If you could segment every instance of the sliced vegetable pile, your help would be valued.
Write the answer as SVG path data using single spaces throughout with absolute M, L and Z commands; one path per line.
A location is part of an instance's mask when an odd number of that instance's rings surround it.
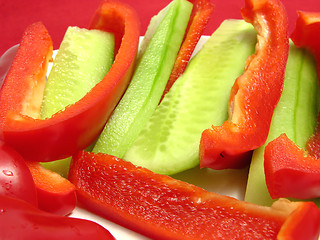
M 68 217 L 79 201 L 82 207 L 116 223 L 153 239 L 318 239 L 320 228 L 320 211 L 316 204 L 318 200 L 306 201 L 289 200 L 284 198 L 310 199 L 320 196 L 319 177 L 319 127 L 317 122 L 319 89 L 315 63 L 310 51 L 315 57 L 319 74 L 320 45 L 317 40 L 320 32 L 320 14 L 300 12 L 296 29 L 292 35 L 293 43 L 289 42 L 288 21 L 285 9 L 279 0 L 246 0 L 242 13 L 244 20 L 225 20 L 195 57 L 189 60 L 214 9 L 209 0 L 174 0 L 152 19 L 143 40 L 139 46 L 139 18 L 131 7 L 114 0 L 102 1 L 93 17 L 88 29 L 69 27 L 46 81 L 46 76 L 53 51 L 50 35 L 42 22 L 34 23 L 26 29 L 0 92 L 0 123 L 1 131 L 0 154 L 0 204 L 1 238 L 14 239 L 21 237 L 36 239 L 115 239 L 107 230 L 94 222 Z M 250 167 L 245 201 L 210 192 L 166 175 L 177 173 L 200 165 L 201 168 L 224 169 Z M 298 146 L 306 149 L 309 155 Z
M 32 90 L 36 96 L 37 90 L 42 93 L 43 89 L 26 89 L 24 93 L 20 91 L 21 98 L 16 100 L 20 105 L 7 107 L 5 112 L 0 111 L 5 115 L 10 110 L 3 125 L 3 139 L 27 159 L 42 162 L 55 160 L 70 156 L 75 152 L 88 146 L 100 133 L 108 117 L 111 113 L 123 94 L 129 82 L 131 75 L 139 40 L 139 25 L 138 18 L 134 11 L 125 7 L 120 3 L 107 2 L 101 6 L 94 18 L 90 28 L 100 29 L 112 32 L 116 32 L 116 50 L 117 54 L 110 70 L 107 74 L 90 92 L 74 104 L 69 105 L 63 110 L 58 112 L 51 117 L 43 120 L 31 118 L 25 114 L 29 113 L 21 105 L 25 105 L 29 106 L 32 101 L 41 105 L 41 99 L 30 99 L 22 97 L 34 96 L 31 91 Z M 30 79 L 24 74 L 18 75 L 17 71 L 24 70 L 21 67 L 23 60 L 19 61 L 16 56 L 17 66 L 13 64 L 4 82 L 3 90 L 0 97 L 0 104 L 7 102 L 11 104 L 11 99 L 14 95 L 16 99 L 18 91 L 16 88 L 20 89 L 21 84 L 27 84 Z M 44 79 L 46 73 L 44 65 L 43 71 L 39 73 L 38 77 Z M 31 64 L 37 67 L 39 63 L 31 59 Z M 13 79 L 16 75 L 23 76 L 23 79 Z M 43 55 L 47 57 L 50 53 L 48 49 Z M 8 82 L 14 82 L 16 86 L 10 86 Z M 25 57 L 28 58 L 30 49 L 26 48 L 28 52 Z M 36 44 L 30 40 L 36 47 L 42 43 Z M 121 46 L 117 45 L 121 39 Z M 18 57 L 20 54 L 18 49 Z
M 183 39 L 192 8 L 192 4 L 186 0 L 174 0 L 170 5 L 159 13 L 152 21 L 148 29 L 139 54 L 136 67 L 129 86 L 106 125 L 104 129 L 93 148 L 93 152 L 104 152 L 122 158 L 132 143 L 146 123 L 154 111 L 159 102 L 168 80 Z

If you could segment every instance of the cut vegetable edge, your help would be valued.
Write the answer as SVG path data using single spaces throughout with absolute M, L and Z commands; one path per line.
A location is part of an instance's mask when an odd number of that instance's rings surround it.
M 241 231 L 246 235 L 258 231 L 258 226 L 249 224 L 239 225 L 234 223 L 239 216 L 239 221 L 245 221 L 245 215 L 253 221 L 259 218 L 261 228 L 267 227 L 266 233 L 271 234 L 271 229 L 275 223 L 279 228 L 274 233 L 276 238 L 278 232 L 286 232 L 286 235 L 292 234 L 293 230 L 287 222 L 294 223 L 302 229 L 305 223 L 303 219 L 307 219 L 309 214 L 312 214 L 313 225 L 306 234 L 315 237 L 319 232 L 320 210 L 311 202 L 305 202 L 293 203 L 285 199 L 280 199 L 271 207 L 264 207 L 237 200 L 229 197 L 211 193 L 192 185 L 171 178 L 165 175 L 156 174 L 144 168 L 139 167 L 110 155 L 89 153 L 83 151 L 75 156 L 73 158 L 69 176 L 70 181 L 75 184 L 80 203 L 87 209 L 132 230 L 139 232 L 154 239 L 162 238 L 171 239 L 183 238 L 194 239 L 213 239 L 218 236 L 228 236 L 233 239 L 237 233 L 241 238 Z M 223 217 L 232 216 L 233 211 L 237 213 L 231 224 L 233 228 L 231 232 L 226 229 L 226 223 L 219 223 L 220 210 L 224 212 Z M 223 229 L 213 231 L 214 227 L 224 225 Z M 274 219 L 274 223 L 268 222 L 268 219 Z M 202 221 L 201 228 L 196 228 Z M 264 226 L 264 220 L 269 223 Z M 241 229 L 236 230 L 237 226 Z

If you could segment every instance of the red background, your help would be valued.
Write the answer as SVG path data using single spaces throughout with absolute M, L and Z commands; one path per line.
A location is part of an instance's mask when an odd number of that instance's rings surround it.
M 0 0 L 0 55 L 2 55 L 6 49 L 20 42 L 21 35 L 26 27 L 30 24 L 37 21 L 42 21 L 49 31 L 54 43 L 54 49 L 58 48 L 65 32 L 68 26 L 72 26 L 87 27 L 94 12 L 101 0 Z M 224 19 L 233 18 L 241 18 L 240 9 L 244 4 L 244 0 L 212 0 L 215 6 L 215 11 L 204 34 L 209 35 L 217 28 Z M 141 34 L 143 36 L 151 17 L 170 2 L 172 0 L 120 0 L 126 2 L 135 8 L 140 17 L 141 23 Z M 319 0 L 281 0 L 287 9 L 290 26 L 289 29 L 290 33 L 293 30 L 296 18 L 296 10 L 313 11 L 320 11 L 320 4 Z

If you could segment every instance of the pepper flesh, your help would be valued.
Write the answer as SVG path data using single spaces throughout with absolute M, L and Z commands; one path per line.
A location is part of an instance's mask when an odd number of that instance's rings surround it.
M 102 240 L 112 240 L 116 239 L 105 229 L 96 223 L 87 220 L 68 217 L 64 217 L 44 212 L 21 200 L 0 195 L 0 206 L 1 210 L 0 219 L 1 224 L 0 229 L 0 239 L 30 239 L 39 240 L 43 239 L 52 240 L 68 239 L 73 240 L 89 239 Z
M 281 134 L 280 136 L 268 144 L 265 149 L 265 160 L 264 164 L 266 181 L 271 198 L 288 197 L 303 199 L 314 198 L 320 196 L 320 163 L 317 158 L 310 155 L 306 155 L 304 150 L 300 148 L 284 134 Z
M 75 186 L 65 178 L 61 177 L 59 174 L 46 169 L 37 162 L 26 161 L 34 181 L 36 188 L 37 195 L 38 201 L 38 208 L 44 211 L 56 214 L 63 216 L 70 214 L 74 209 L 76 207 L 77 201 L 75 189 Z
M 19 108 L 13 108 L 11 112 L 6 115 L 6 119 L 3 129 L 4 141 L 17 150 L 25 159 L 29 159 L 33 161 L 50 161 L 64 158 L 72 155 L 77 151 L 86 147 L 98 136 L 109 116 L 118 102 L 126 88 L 130 79 L 138 46 L 139 36 L 139 23 L 137 15 L 133 9 L 117 1 L 104 1 L 94 15 L 90 28 L 94 28 L 108 31 L 114 33 L 118 49 L 114 62 L 110 70 L 106 75 L 92 90 L 76 103 L 68 106 L 63 110 L 57 113 L 52 117 L 44 120 L 34 119 L 23 114 Z M 0 102 L 7 102 L 9 97 L 1 95 Z M 5 81 L 10 82 L 16 80 L 8 75 Z M 8 93 L 15 96 L 14 88 L 10 88 Z M 21 77 L 20 82 L 27 82 L 29 80 Z M 22 63 L 17 61 L 16 65 L 21 66 Z
M 265 160 L 264 164 L 265 168 L 266 183 L 271 197 L 275 198 L 280 197 L 292 197 L 300 199 L 304 199 L 320 197 L 320 180 L 319 176 L 320 172 L 319 155 L 320 151 L 319 142 L 320 144 L 319 113 L 318 118 L 318 125 L 315 132 L 309 140 L 306 147 L 306 151 L 300 148 L 294 143 L 284 134 L 274 140 L 267 145 L 265 151 Z M 318 76 L 320 72 L 320 45 L 317 41 L 320 35 L 320 13 L 315 13 L 299 12 L 296 27 L 292 35 L 292 39 L 297 46 L 308 48 L 315 56 L 317 62 Z
M 23 34 L 22 39 L 9 70 L 5 78 L 0 94 L 0 128 L 3 129 L 5 124 L 7 114 L 12 110 L 16 110 L 23 114 L 29 115 L 36 118 L 40 117 L 40 112 L 39 112 L 45 84 L 45 75 L 47 71 L 48 63 L 52 56 L 52 41 L 46 27 L 40 22 L 29 25 Z M 30 54 L 31 51 L 34 54 Z
M 164 175 L 156 174 L 144 168 L 135 166 L 129 162 L 120 159 L 110 155 L 100 153 L 96 154 L 83 151 L 73 157 L 69 174 L 70 181 L 74 183 L 77 189 L 77 195 L 81 204 L 88 209 L 104 217 L 153 239 L 254 239 L 258 236 L 264 239 L 275 239 L 284 222 L 289 218 L 297 203 L 292 203 L 284 199 L 278 201 L 275 207 L 264 207 L 237 200 L 233 198 L 208 192 L 200 188 Z M 319 211 L 316 206 L 312 208 L 315 204 L 311 202 L 306 202 L 299 205 L 305 210 L 315 214 L 313 232 L 319 233 Z M 300 213 L 292 219 L 299 227 L 303 227 L 304 221 L 300 221 Z
M 295 208 L 286 220 L 282 226 L 277 236 L 277 240 L 286 240 L 290 239 L 301 240 L 318 240 L 319 238 L 320 225 L 319 210 L 315 204 L 306 204 L 302 202 L 292 202 L 291 204 L 295 206 Z
M 201 167 L 209 167 L 215 169 L 241 168 L 247 165 L 250 159 L 250 151 L 256 149 L 264 143 L 267 137 L 274 108 L 278 102 L 281 95 L 289 46 L 287 29 L 288 23 L 286 12 L 280 1 L 276 0 L 260 0 L 258 1 L 246 0 L 246 6 L 242 10 L 242 14 L 245 20 L 253 24 L 258 34 L 258 41 L 256 51 L 248 60 L 246 69 L 243 75 L 237 79 L 232 89 L 229 104 L 229 120 L 225 121 L 222 126 L 214 126 L 210 129 L 205 130 L 202 134 L 200 145 L 200 161 Z
M 192 0 L 189 2 L 193 3 L 193 7 L 189 22 L 183 42 L 179 51 L 175 62 L 170 76 L 164 91 L 162 98 L 170 89 L 176 80 L 185 70 L 195 48 L 209 20 L 214 9 L 214 7 L 210 0 Z

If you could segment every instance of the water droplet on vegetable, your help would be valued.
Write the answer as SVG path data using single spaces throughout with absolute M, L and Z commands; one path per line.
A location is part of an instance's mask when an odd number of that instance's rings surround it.
M 8 170 L 4 170 L 2 171 L 4 175 L 9 176 L 13 176 L 14 175 L 12 171 Z

